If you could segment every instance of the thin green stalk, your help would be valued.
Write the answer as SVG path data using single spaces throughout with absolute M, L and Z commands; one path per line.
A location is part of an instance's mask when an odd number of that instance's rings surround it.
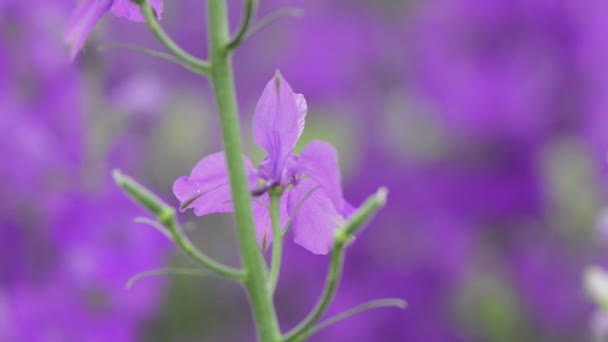
M 98 51 L 104 51 L 112 49 L 122 49 L 144 54 L 153 57 L 157 58 L 179 65 L 195 73 L 201 74 L 202 73 L 199 67 L 193 67 L 188 64 L 184 64 L 181 59 L 178 58 L 171 54 L 139 46 L 129 44 L 117 43 L 109 43 L 98 46 Z
M 257 0 L 245 0 L 245 13 L 240 27 L 235 36 L 227 45 L 227 49 L 230 51 L 234 50 L 246 39 L 248 35 L 248 31 L 255 15 L 257 4 Z
M 302 322 L 286 335 L 284 340 L 287 342 L 301 341 L 303 338 L 314 325 L 322 316 L 325 312 L 334 298 L 342 273 L 345 253 L 345 249 L 341 247 L 335 247 L 332 251 L 330 264 L 326 279 L 324 288 L 319 300 L 313 309 L 309 314 Z
M 286 8 L 282 8 L 276 11 L 269 14 L 258 21 L 255 26 L 252 27 L 246 35 L 246 40 L 252 36 L 259 31 L 269 26 L 275 22 L 282 18 L 291 16 L 292 17 L 302 17 L 304 14 L 304 10 L 297 8 Z
M 246 279 L 247 271 L 242 271 L 223 265 L 208 257 L 197 248 L 193 244 L 188 237 L 184 234 L 182 229 L 175 218 L 175 211 L 172 207 L 170 212 L 166 213 L 167 218 L 159 221 L 166 226 L 167 226 L 172 234 L 173 239 L 184 252 L 192 258 L 221 276 L 242 282 Z
M 280 332 L 274 306 L 266 285 L 266 264 L 255 237 L 250 191 L 245 170 L 240 135 L 240 124 L 237 109 L 232 65 L 227 46 L 229 39 L 226 4 L 225 0 L 207 0 L 209 46 L 211 66 L 210 75 L 215 94 L 220 120 L 232 194 L 238 239 L 242 262 L 246 272 L 245 285 L 252 308 L 256 325 L 259 340 L 265 342 L 274 342 L 280 340 Z
M 182 62 L 183 66 L 196 73 L 203 74 L 208 74 L 210 71 L 210 67 L 209 63 L 194 56 L 184 50 L 169 37 L 159 24 L 154 10 L 147 0 L 132 0 L 139 5 L 149 28 L 160 43 L 173 55 Z
M 323 291 L 318 301 L 315 306 L 302 322 L 285 335 L 284 342 L 290 342 L 300 341 L 305 337 L 310 335 L 309 331 L 321 318 L 331 303 L 335 295 L 342 274 L 345 252 L 345 248 L 350 242 L 354 236 L 375 213 L 386 203 L 387 191 L 385 188 L 380 188 L 376 194 L 370 196 L 364 203 L 349 219 L 344 226 L 337 231 L 335 235 L 334 247 L 331 252 L 331 259 Z
M 130 177 L 123 174 L 118 170 L 113 170 L 113 176 L 116 184 L 127 193 L 127 195 L 154 215 L 159 223 L 166 227 L 171 236 L 171 238 L 184 252 L 196 261 L 216 274 L 223 277 L 239 281 L 243 281 L 246 274 L 242 271 L 220 263 L 210 258 L 195 247 L 189 239 L 183 232 L 175 216 L 175 209 L 164 202 L 150 191 Z
M 281 231 L 280 213 L 279 207 L 282 189 L 278 188 L 274 188 L 269 191 L 270 201 L 270 209 L 273 237 L 273 244 L 271 266 L 268 282 L 268 287 L 271 297 L 274 293 L 279 277 L 281 266 L 282 253 L 283 239 L 283 235 Z
M 131 277 L 127 282 L 125 286 L 126 289 L 131 289 L 135 284 L 144 279 L 153 277 L 175 275 L 198 276 L 208 276 L 213 274 L 207 270 L 203 269 L 179 268 L 160 268 L 162 269 L 157 269 L 141 272 Z
M 311 328 L 307 333 L 301 336 L 302 341 L 303 340 L 323 329 L 339 322 L 345 319 L 366 311 L 373 309 L 393 307 L 395 308 L 406 309 L 407 304 L 404 300 L 397 298 L 387 298 L 383 299 L 375 299 L 358 305 L 332 317 Z

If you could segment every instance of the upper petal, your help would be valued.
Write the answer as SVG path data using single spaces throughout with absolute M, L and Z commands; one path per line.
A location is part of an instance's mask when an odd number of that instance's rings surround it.
M 88 37 L 98 21 L 109 11 L 112 5 L 113 0 L 86 0 L 80 4 L 72 15 L 64 35 L 64 41 L 69 48 L 69 55 L 71 60 L 73 60 L 82 48 Z
M 285 79 L 278 72 L 275 76 L 266 86 L 257 104 L 253 120 L 253 132 L 255 141 L 268 152 L 270 176 L 278 179 L 284 166 L 285 162 L 292 151 L 303 130 L 307 107 L 304 96 L 295 94 Z
M 292 222 L 294 234 L 294 241 L 315 254 L 326 254 L 331 250 L 334 240 L 335 231 L 344 223 L 344 219 L 342 215 L 335 207 L 331 199 L 327 195 L 324 189 L 320 188 L 317 183 L 310 179 L 302 179 L 288 194 L 288 213 L 294 217 Z
M 333 146 L 323 141 L 312 141 L 301 151 L 299 162 L 297 167 L 299 172 L 303 173 L 320 185 L 331 200 L 337 210 L 345 216 L 347 208 L 343 196 L 338 158 L 338 154 Z
M 139 7 L 136 3 L 131 0 L 114 0 L 111 10 L 113 14 L 119 17 L 125 18 L 129 20 L 137 22 L 141 22 L 146 21 Z M 158 20 L 160 20 L 163 10 L 163 0 L 148 0 L 150 4 L 155 11 Z
M 213 213 L 222 212 L 229 212 L 233 211 L 231 191 L 227 170 L 224 152 L 218 152 L 204 158 L 195 165 L 189 177 L 184 176 L 177 179 L 173 185 L 173 192 L 180 202 L 180 210 L 183 211 L 189 208 L 193 208 L 196 215 L 201 216 Z M 244 159 L 251 189 L 255 186 L 257 178 L 254 168 L 248 158 L 244 157 Z

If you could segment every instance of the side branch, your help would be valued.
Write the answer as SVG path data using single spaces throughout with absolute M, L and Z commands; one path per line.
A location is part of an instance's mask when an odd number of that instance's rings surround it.
M 200 251 L 189 239 L 183 232 L 181 227 L 175 217 L 175 209 L 165 203 L 151 192 L 131 178 L 123 174 L 118 170 L 113 170 L 113 176 L 116 184 L 131 197 L 134 201 L 142 206 L 156 217 L 157 221 L 168 230 L 173 241 L 188 255 L 200 264 L 207 268 L 219 276 L 243 282 L 246 274 L 242 271 L 229 266 L 224 265 L 212 259 Z
M 183 50 L 178 44 L 174 42 L 162 28 L 158 22 L 155 11 L 149 3 L 148 0 L 131 0 L 139 5 L 149 28 L 157 39 L 171 54 L 177 58 L 184 67 L 198 74 L 210 74 L 210 64 L 206 61 L 200 59 Z
M 331 260 L 323 291 L 316 305 L 304 320 L 284 337 L 284 342 L 291 342 L 300 341 L 310 335 L 310 331 L 321 318 L 334 298 L 342 274 L 345 252 L 345 248 L 357 232 L 361 230 L 366 222 L 386 203 L 387 191 L 385 188 L 380 188 L 375 194 L 370 196 L 364 203 L 335 234 L 334 246 L 331 253 Z
M 248 32 L 252 22 L 255 15 L 257 4 L 257 0 L 246 0 L 245 5 L 245 11 L 243 19 L 241 24 L 234 38 L 229 41 L 226 47 L 227 51 L 232 51 L 236 49 L 244 40 L 248 36 Z
M 408 303 L 403 300 L 398 298 L 386 298 L 382 299 L 375 299 L 358 305 L 326 320 L 313 327 L 307 332 L 301 336 L 303 340 L 321 330 L 350 317 L 372 309 L 385 308 L 393 307 L 394 308 L 405 309 Z
M 247 39 L 252 36 L 259 31 L 269 26 L 280 19 L 287 17 L 302 17 L 304 14 L 304 10 L 297 8 L 286 7 L 288 8 L 282 8 L 260 19 L 249 31 L 246 36 Z

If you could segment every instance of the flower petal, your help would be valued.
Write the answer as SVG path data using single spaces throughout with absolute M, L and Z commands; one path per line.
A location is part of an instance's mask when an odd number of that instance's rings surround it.
M 86 0 L 81 4 L 80 4 L 73 14 L 67 27 L 64 37 L 64 42 L 69 48 L 69 55 L 71 60 L 74 60 L 76 56 L 82 48 L 88 37 L 98 21 L 109 11 L 112 5 L 113 0 Z
M 257 240 L 262 249 L 264 250 L 273 242 L 273 236 L 272 223 L 270 213 L 270 202 L 268 192 L 263 195 L 253 199 L 253 213 Z M 289 217 L 287 210 L 287 194 L 281 197 L 279 204 L 279 213 L 282 229 L 286 225 Z
M 305 118 L 308 110 L 307 103 L 303 94 L 295 94 L 295 98 L 296 104 L 298 111 L 299 116 L 298 123 L 299 130 L 298 134 L 298 138 L 299 138 L 304 128 L 305 124 Z
M 333 146 L 323 141 L 311 141 L 303 150 L 300 155 L 298 171 L 303 173 L 319 184 L 324 190 L 327 195 L 331 200 L 337 210 L 346 217 L 350 207 L 348 207 L 343 197 L 337 152 Z
M 189 177 L 184 176 L 177 179 L 173 185 L 173 189 L 174 195 L 180 200 L 180 210 L 183 211 L 189 208 L 193 208 L 196 215 L 201 216 L 213 213 L 233 211 L 232 199 L 224 152 L 218 152 L 204 158 L 195 165 Z M 244 157 L 244 159 L 251 189 L 255 186 L 257 176 L 253 167 L 248 158 Z
M 114 2 L 111 9 L 112 13 L 118 17 L 124 18 L 133 21 L 137 22 L 141 22 L 146 21 L 139 7 L 136 3 L 131 0 L 114 0 Z M 155 11 L 158 20 L 160 20 L 163 10 L 163 0 L 148 0 L 150 4 Z
M 331 199 L 322 188 L 320 188 L 316 182 L 310 179 L 303 179 L 289 192 L 288 203 L 288 213 L 293 216 L 293 221 L 294 241 L 315 254 L 326 254 L 331 250 L 334 240 L 334 233 L 344 222 L 343 216 L 335 207 Z
M 276 76 L 267 84 L 257 104 L 253 120 L 253 132 L 255 141 L 268 152 L 269 166 L 269 177 L 278 180 L 286 162 L 302 132 L 307 108 L 305 98 L 301 95 L 296 95 L 285 79 L 277 72 Z

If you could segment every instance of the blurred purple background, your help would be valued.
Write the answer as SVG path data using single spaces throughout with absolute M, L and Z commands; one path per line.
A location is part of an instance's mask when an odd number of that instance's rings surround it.
M 589 341 L 593 308 L 581 287 L 582 268 L 591 263 L 605 264 L 607 243 L 598 232 L 598 218 L 606 200 L 608 132 L 608 3 L 604 0 L 483 0 L 261 1 L 259 17 L 284 7 L 302 8 L 301 18 L 284 18 L 254 35 L 236 54 L 234 60 L 246 148 L 259 161 L 263 155 L 252 142 L 250 124 L 256 100 L 276 68 L 308 99 L 309 111 L 302 146 L 310 139 L 329 140 L 340 152 L 346 198 L 356 205 L 382 184 L 390 189 L 389 204 L 349 248 L 342 286 L 330 313 L 337 313 L 366 300 L 388 296 L 404 297 L 410 305 L 405 311 L 389 309 L 365 313 L 320 332 L 311 341 Z M 173 265 L 192 265 L 156 232 L 131 220 L 141 213 L 111 183 L 110 170 L 120 167 L 177 205 L 171 193 L 172 180 L 187 173 L 198 159 L 221 148 L 218 124 L 208 82 L 178 66 L 129 51 L 100 48 L 113 43 L 128 43 L 161 49 L 143 25 L 108 16 L 98 25 L 77 61 L 71 65 L 61 37 L 76 2 L 69 0 L 0 0 L 0 154 L 0 341 L 251 341 L 254 331 L 244 295 L 238 286 L 210 278 L 172 277 L 147 279 L 126 290 L 125 281 L 137 272 Z M 297 323 L 308 311 L 321 290 L 328 258 L 311 254 L 288 241 L 276 304 L 285 330 Z M 187 50 L 203 57 L 206 49 L 204 0 L 166 1 L 162 24 Z M 237 263 L 232 219 L 222 215 L 200 218 L 187 214 L 180 218 L 201 249 L 226 262 Z M 233 28 L 237 26 L 243 1 L 230 1 Z

